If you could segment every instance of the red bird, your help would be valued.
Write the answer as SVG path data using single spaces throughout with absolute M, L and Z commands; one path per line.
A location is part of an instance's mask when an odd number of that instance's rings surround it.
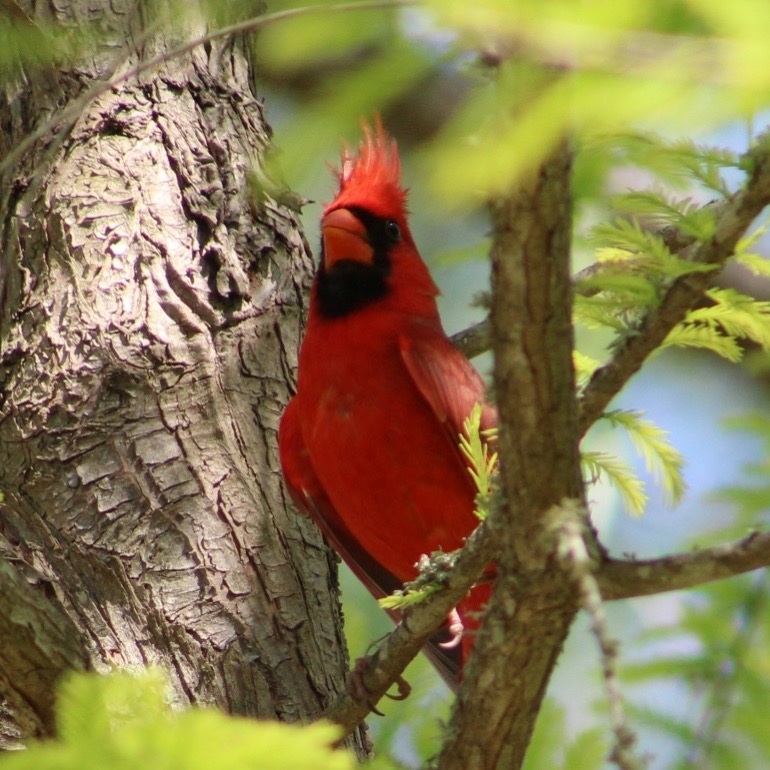
M 279 432 L 281 462 L 287 487 L 297 507 L 310 515 L 345 562 L 377 598 L 387 595 L 417 575 L 416 563 L 422 554 L 458 549 L 478 522 L 474 514 L 475 487 L 458 445 L 464 421 L 477 403 L 484 403 L 484 382 L 466 358 L 451 344 L 442 327 L 435 299 L 439 292 L 417 250 L 409 230 L 397 147 L 378 120 L 373 130 L 364 125 L 364 139 L 355 159 L 343 152 L 338 195 L 323 213 L 321 261 L 312 287 L 307 328 L 300 354 L 297 393 L 285 409 Z M 472 644 L 472 634 L 464 633 L 462 645 L 452 650 L 439 644 L 451 635 L 446 630 L 431 641 L 429 656 L 447 682 L 454 687 Z M 476 586 L 457 609 L 466 630 L 475 628 L 490 591 L 489 583 Z M 482 412 L 482 430 L 496 425 L 496 410 L 487 404 Z

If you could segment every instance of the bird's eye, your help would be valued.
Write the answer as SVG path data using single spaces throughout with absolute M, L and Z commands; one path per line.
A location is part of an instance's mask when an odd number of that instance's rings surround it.
M 401 232 L 399 224 L 394 220 L 387 220 L 385 224 L 385 231 L 387 236 L 390 241 L 394 243 L 398 242 L 401 238 Z

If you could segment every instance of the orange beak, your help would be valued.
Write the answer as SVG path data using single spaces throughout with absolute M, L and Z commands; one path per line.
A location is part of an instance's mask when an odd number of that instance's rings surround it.
M 365 227 L 358 217 L 347 209 L 341 208 L 332 211 L 322 218 L 321 225 L 324 253 L 324 261 L 327 271 L 338 262 L 344 260 L 349 260 L 369 265 L 373 264 L 374 256 L 373 248 L 368 239 L 368 235 Z

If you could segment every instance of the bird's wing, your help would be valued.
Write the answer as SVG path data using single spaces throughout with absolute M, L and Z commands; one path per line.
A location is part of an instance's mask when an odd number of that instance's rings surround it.
M 378 599 L 390 594 L 402 587 L 402 583 L 358 543 L 343 522 L 316 475 L 304 444 L 298 417 L 298 403 L 293 399 L 288 405 L 282 418 L 279 430 L 279 447 L 284 478 L 287 490 L 296 508 L 314 520 L 332 547 L 369 591 Z M 453 689 L 457 687 L 461 665 L 461 649 L 443 649 L 439 645 L 450 638 L 446 630 L 434 635 L 425 651 L 431 661 L 448 685 Z M 398 621 L 398 613 L 388 612 L 394 620 Z
M 279 445 L 284 478 L 290 497 L 298 509 L 313 519 L 333 547 L 372 594 L 379 599 L 401 587 L 400 581 L 359 546 L 343 522 L 316 475 L 303 442 L 298 416 L 298 403 L 292 399 L 284 412 L 279 431 Z
M 464 431 L 464 423 L 476 404 L 482 405 L 481 426 L 482 432 L 497 425 L 497 410 L 485 401 L 485 387 L 482 378 L 464 355 L 454 347 L 442 331 L 425 324 L 413 323 L 400 335 L 399 342 L 402 357 L 415 384 L 432 409 L 436 417 L 445 428 L 459 451 L 459 435 Z
M 482 407 L 480 430 L 484 441 L 484 432 L 496 428 L 498 423 L 498 414 L 496 408 L 485 401 L 485 386 L 482 378 L 464 355 L 457 349 L 440 329 L 422 323 L 414 323 L 401 335 L 399 340 L 402 357 L 411 376 L 418 389 L 430 406 L 438 421 L 445 427 L 448 436 L 465 465 L 467 461 L 460 455 L 459 438 L 465 429 L 464 422 L 478 403 Z M 495 565 L 490 565 L 484 573 L 485 582 L 493 581 L 496 575 Z

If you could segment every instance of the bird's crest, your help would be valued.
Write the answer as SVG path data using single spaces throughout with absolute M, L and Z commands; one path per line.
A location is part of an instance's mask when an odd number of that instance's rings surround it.
M 339 182 L 339 192 L 332 205 L 339 206 L 360 197 L 367 199 L 371 197 L 403 209 L 406 198 L 406 192 L 401 186 L 401 165 L 396 141 L 387 133 L 378 114 L 372 127 L 363 120 L 361 126 L 363 137 L 358 149 L 358 154 L 354 155 L 346 145 L 342 150 L 340 170 L 332 169 Z

